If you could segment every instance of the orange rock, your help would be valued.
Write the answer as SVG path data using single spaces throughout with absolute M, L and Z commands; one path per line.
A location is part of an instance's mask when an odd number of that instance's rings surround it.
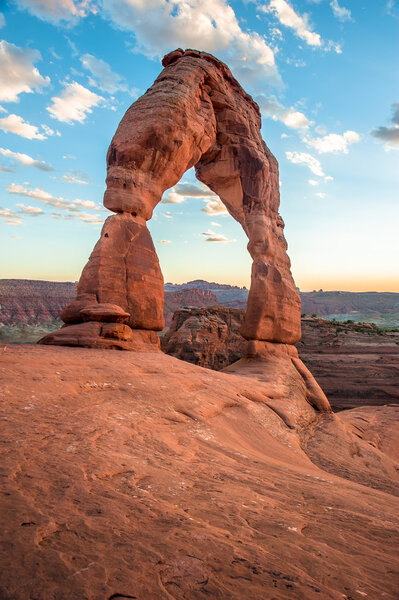
M 165 68 L 148 91 L 127 110 L 113 138 L 107 156 L 107 186 L 103 205 L 118 214 L 106 220 L 101 236 L 83 272 L 78 288 L 78 298 L 85 298 L 84 294 L 94 294 L 98 303 L 116 304 L 131 315 L 126 323 L 134 329 L 162 330 L 164 323 L 162 314 L 163 294 L 163 280 L 152 241 L 145 224 L 166 190 L 176 184 L 188 169 L 195 165 L 197 177 L 220 197 L 229 212 L 242 226 L 249 239 L 248 248 L 253 260 L 248 307 L 241 334 L 247 339 L 289 344 L 297 343 L 300 338 L 300 299 L 291 274 L 283 231 L 284 224 L 279 214 L 279 186 L 278 163 L 260 136 L 261 121 L 259 107 L 233 77 L 228 67 L 211 55 L 198 51 L 177 49 L 162 60 Z M 87 307 L 78 303 L 67 308 L 65 314 L 69 322 L 77 322 L 76 309 Z
M 83 321 L 101 321 L 119 323 L 126 321 L 130 314 L 122 309 L 122 308 L 116 305 L 108 303 L 103 303 L 101 304 L 95 304 L 89 305 L 80 310 L 80 314 L 83 318 Z

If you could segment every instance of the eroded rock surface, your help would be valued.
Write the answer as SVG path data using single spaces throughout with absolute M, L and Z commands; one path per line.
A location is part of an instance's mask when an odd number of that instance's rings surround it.
M 288 361 L 270 360 L 268 373 L 252 360 L 235 375 L 207 370 L 159 353 L 115 352 L 94 349 L 36 346 L 1 346 L 0 357 L 3 402 L 0 407 L 4 450 L 1 458 L 0 555 L 0 597 L 5 600 L 104 600 L 131 598 L 139 600 L 197 600 L 204 597 L 220 600 L 338 600 L 363 598 L 397 600 L 399 536 L 397 454 L 399 410 L 393 408 L 346 411 L 344 423 L 338 416 L 316 412 L 308 402 L 305 383 Z
M 153 245 L 145 223 L 150 218 L 164 191 L 178 183 L 185 171 L 194 165 L 198 179 L 218 194 L 229 212 L 242 226 L 249 239 L 248 249 L 253 259 L 251 286 L 242 334 L 246 339 L 287 344 L 293 344 L 300 339 L 300 304 L 299 295 L 291 275 L 283 231 L 284 224 L 279 214 L 279 187 L 278 164 L 261 137 L 261 120 L 258 106 L 233 77 L 227 66 L 212 56 L 203 52 L 179 49 L 166 56 L 163 61 L 164 69 L 151 88 L 128 109 L 113 138 L 107 156 L 108 171 L 104 205 L 117 214 L 107 219 L 99 240 L 80 279 L 76 301 L 65 309 L 66 323 L 80 323 L 91 294 L 100 304 L 108 303 L 116 305 L 130 314 L 126 324 L 132 328 L 156 331 L 162 329 L 163 280 Z M 65 332 L 44 339 L 41 343 L 65 344 Z M 98 339 L 93 337 L 93 346 L 98 346 Z
M 399 403 L 399 331 L 385 331 L 370 323 L 339 323 L 311 317 L 302 319 L 302 337 L 297 346 L 300 357 L 321 385 L 333 409 L 338 410 L 365 405 L 379 405 Z M 177 310 L 168 332 L 161 340 L 163 351 L 173 356 L 195 364 L 217 370 L 223 369 L 248 353 L 247 342 L 240 334 L 240 326 L 245 316 L 245 310 L 224 308 L 220 305 L 201 309 L 189 308 Z M 273 347 L 268 347 L 267 354 L 273 355 Z M 255 347 L 263 342 L 252 342 Z

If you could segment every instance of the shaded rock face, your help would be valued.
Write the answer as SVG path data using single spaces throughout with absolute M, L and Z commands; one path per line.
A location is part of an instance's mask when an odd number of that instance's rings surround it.
M 164 311 L 165 325 L 169 326 L 172 322 L 175 310 L 181 307 L 200 307 L 200 308 L 218 304 L 218 300 L 214 293 L 206 289 L 188 288 L 176 291 L 165 291 L 164 296 Z
M 129 315 L 125 323 L 133 329 L 154 331 L 163 330 L 163 280 L 158 261 L 146 223 L 150 218 L 164 191 L 178 183 L 185 171 L 195 165 L 197 178 L 219 195 L 229 212 L 242 226 L 249 239 L 248 248 L 253 260 L 248 306 L 241 332 L 245 339 L 293 345 L 300 339 L 300 299 L 291 274 L 283 231 L 284 224 L 279 214 L 279 187 L 278 164 L 261 137 L 261 120 L 258 106 L 233 77 L 226 65 L 207 53 L 179 49 L 166 56 L 163 61 L 164 69 L 151 88 L 128 109 L 113 138 L 107 156 L 108 171 L 104 205 L 117 214 L 107 219 L 100 238 L 82 274 L 78 287 L 77 298 L 63 313 L 67 323 L 77 325 L 85 320 L 82 311 L 94 303 L 116 305 Z M 72 337 L 64 329 L 43 339 L 43 343 L 63 344 Z M 93 347 L 99 340 L 93 337 Z
M 214 306 L 205 309 L 183 308 L 175 312 L 171 326 L 167 332 L 161 339 L 161 348 L 165 353 L 203 367 L 209 367 L 215 370 L 220 370 L 243 357 L 246 342 L 240 333 L 241 328 L 245 318 L 245 312 L 240 310 L 225 308 L 221 306 Z
M 338 410 L 367 405 L 383 405 L 399 403 L 399 332 L 385 332 L 371 323 L 336 323 L 316 318 L 303 318 L 302 323 L 302 339 L 297 345 L 300 357 L 316 378 L 326 394 L 333 409 Z M 176 311 L 170 328 L 161 341 L 162 350 L 166 353 L 191 363 L 216 370 L 221 370 L 243 357 L 248 351 L 247 341 L 240 335 L 240 326 L 245 317 L 245 311 L 217 306 L 201 309 L 181 309 Z

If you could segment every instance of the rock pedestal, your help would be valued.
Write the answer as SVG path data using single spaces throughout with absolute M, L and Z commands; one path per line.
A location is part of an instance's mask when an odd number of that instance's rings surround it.
M 261 120 L 259 107 L 233 77 L 228 67 L 211 55 L 191 49 L 185 51 L 178 49 L 163 58 L 164 69 L 149 90 L 128 109 L 118 127 L 107 153 L 107 186 L 103 205 L 117 214 L 107 219 L 100 238 L 83 272 L 79 283 L 77 299 L 69 305 L 61 315 L 66 324 L 60 331 L 45 337 L 40 343 L 83 345 L 135 349 L 136 333 L 130 339 L 127 331 L 154 332 L 162 329 L 163 281 L 153 243 L 145 224 L 166 190 L 177 184 L 187 170 L 195 165 L 197 178 L 218 195 L 231 215 L 241 224 L 249 239 L 248 248 L 253 260 L 250 291 L 246 316 L 241 332 L 246 339 L 281 344 L 294 344 L 300 340 L 300 299 L 291 274 L 283 231 L 284 224 L 279 214 L 279 187 L 278 164 L 261 137 Z M 147 339 L 155 339 L 149 332 Z

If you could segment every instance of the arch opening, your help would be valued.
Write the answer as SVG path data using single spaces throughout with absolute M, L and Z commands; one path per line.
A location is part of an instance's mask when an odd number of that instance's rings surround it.
M 248 250 L 252 258 L 251 283 L 245 320 L 241 333 L 247 340 L 281 344 L 294 344 L 300 339 L 300 300 L 290 270 L 283 230 L 284 223 L 278 213 L 279 203 L 278 164 L 260 135 L 261 120 L 258 106 L 233 77 L 227 67 L 211 55 L 193 50 L 176 50 L 163 59 L 164 69 L 149 90 L 128 109 L 113 138 L 107 156 L 108 167 L 104 205 L 115 213 L 105 221 L 101 237 L 80 277 L 77 298 L 63 312 L 61 317 L 67 325 L 49 343 L 63 343 L 62 339 L 75 339 L 77 345 L 90 345 L 90 340 L 97 346 L 134 348 L 133 338 L 156 343 L 156 332 L 163 329 L 163 279 L 154 245 L 146 223 L 150 219 L 164 192 L 177 184 L 188 169 L 194 167 L 197 179 L 221 199 L 229 214 L 240 224 L 248 238 Z

